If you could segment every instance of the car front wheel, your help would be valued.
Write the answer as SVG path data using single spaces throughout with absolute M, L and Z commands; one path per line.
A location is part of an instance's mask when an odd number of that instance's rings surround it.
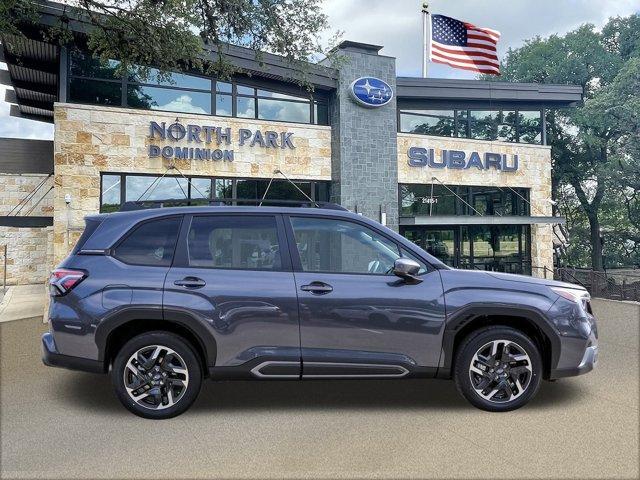
M 199 392 L 202 378 L 200 364 L 192 348 L 179 336 L 166 332 L 149 332 L 134 337 L 123 346 L 115 357 L 111 374 L 115 390 L 119 399 L 127 409 L 139 416 L 152 419 L 164 419 L 174 417 L 184 412 L 195 400 Z
M 465 338 L 457 351 L 454 376 L 458 390 L 473 405 L 486 411 L 510 411 L 525 405 L 536 393 L 540 385 L 542 370 L 542 364 L 540 352 L 530 338 L 518 330 L 508 327 L 493 326 L 474 332 Z

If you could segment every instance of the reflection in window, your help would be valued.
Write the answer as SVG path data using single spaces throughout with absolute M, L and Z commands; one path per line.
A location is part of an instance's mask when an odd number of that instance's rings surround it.
M 268 120 L 283 121 L 303 123 L 310 123 L 310 108 L 308 102 L 304 103 L 288 101 L 281 101 L 275 100 L 258 98 L 258 118 Z
M 190 198 L 195 199 L 207 199 L 211 198 L 211 178 L 192 178 L 190 182 L 191 184 L 190 194 Z
M 178 200 L 187 199 L 188 184 L 186 178 L 172 177 L 167 177 L 161 178 L 153 176 L 142 176 L 130 175 L 126 177 L 126 201 L 166 200 Z
M 151 221 L 143 223 L 124 239 L 121 244 L 116 247 L 114 256 L 123 262 L 137 265 L 160 266 L 169 266 L 172 261 L 178 234 L 179 227 L 181 222 L 181 218 L 175 217 Z
M 233 198 L 232 185 L 232 179 L 215 179 L 215 183 L 214 198 Z
M 75 78 L 70 79 L 70 87 L 69 96 L 75 101 L 87 104 L 95 104 L 112 106 L 121 105 L 122 99 L 122 90 L 120 82 L 112 82 Z
M 221 94 L 217 93 L 216 98 L 215 115 L 220 116 L 232 116 L 232 95 Z
M 102 79 L 118 79 L 121 77 L 115 72 L 120 65 L 120 61 L 110 60 L 103 62 L 97 57 L 93 57 L 90 53 L 76 49 L 72 49 L 70 57 L 70 71 L 72 76 L 81 76 Z
M 133 82 L 152 84 L 202 90 L 211 90 L 211 80 L 207 78 L 197 76 L 178 73 L 169 73 L 161 76 L 159 70 L 152 68 L 133 67 L 129 74 L 129 80 Z
M 154 110 L 160 110 L 189 113 L 206 114 L 211 114 L 211 94 L 209 93 L 177 90 L 157 87 L 146 87 L 135 85 L 129 85 L 127 93 L 127 102 L 129 106 Z
M 340 273 L 363 273 L 383 275 L 390 274 L 396 259 L 400 257 L 397 245 L 365 226 L 351 222 L 331 219 L 292 217 L 291 222 L 294 232 L 296 244 L 304 271 Z
M 541 130 L 541 115 L 539 111 L 520 111 L 518 114 L 519 141 L 525 143 L 540 144 L 542 139 Z
M 236 100 L 237 117 L 246 118 L 255 118 L 255 98 L 238 97 Z
M 247 216 L 228 217 L 224 216 L 195 216 L 189 229 L 187 245 L 189 264 L 192 267 L 262 270 L 278 270 L 282 268 L 281 261 L 281 252 L 277 236 L 276 222 L 274 217 L 266 216 L 253 217 Z
M 113 212 L 119 210 L 121 202 L 121 179 L 120 175 L 103 175 L 102 178 L 101 211 L 106 212 Z
M 401 116 L 401 131 L 404 132 L 440 136 L 454 136 L 454 129 L 455 125 L 454 118 L 454 111 L 426 110 L 420 110 L 418 111 L 412 111 L 404 112 Z
M 329 125 L 328 112 L 328 105 L 319 103 L 314 101 L 314 123 L 320 125 Z

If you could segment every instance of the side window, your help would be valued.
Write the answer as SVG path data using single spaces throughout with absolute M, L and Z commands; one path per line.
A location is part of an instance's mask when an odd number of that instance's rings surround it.
M 188 234 L 187 245 L 189 266 L 194 267 L 237 269 L 260 270 L 278 270 L 282 269 L 281 256 L 281 249 L 278 241 L 276 219 L 272 216 L 222 216 L 197 216 L 193 218 Z
M 181 217 L 173 217 L 145 222 L 137 227 L 116 247 L 114 256 L 124 262 L 130 264 L 154 266 L 170 266 L 172 261 L 181 221 Z
M 313 272 L 387 274 L 391 272 L 395 261 L 400 255 L 397 245 L 369 228 L 353 222 L 335 219 L 317 218 L 290 217 L 303 270 Z
M 429 270 L 425 262 L 415 255 L 409 251 L 402 247 L 401 246 L 401 251 L 402 257 L 408 258 L 415 261 L 420 265 L 420 269 L 417 275 L 421 275 L 429 271 Z

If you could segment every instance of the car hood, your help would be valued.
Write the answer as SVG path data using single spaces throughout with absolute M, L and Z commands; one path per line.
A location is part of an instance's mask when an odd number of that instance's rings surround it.
M 581 285 L 558 281 L 551 279 L 540 278 L 524 275 L 511 274 L 487 271 L 459 269 L 448 269 L 446 274 L 461 278 L 463 284 L 469 282 L 476 284 L 495 284 L 496 280 L 504 282 L 517 283 L 524 287 L 524 284 L 530 284 L 541 286 L 570 288 L 574 289 L 585 290 Z

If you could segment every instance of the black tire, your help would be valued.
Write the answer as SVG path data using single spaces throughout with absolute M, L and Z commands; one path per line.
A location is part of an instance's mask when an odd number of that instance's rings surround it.
M 542 359 L 538 348 L 528 336 L 516 329 L 504 326 L 492 326 L 480 329 L 471 333 L 462 341 L 455 355 L 454 377 L 458 391 L 474 406 L 487 411 L 499 412 L 515 410 L 521 407 L 534 397 L 540 386 L 542 374 Z M 471 362 L 478 353 L 474 366 L 479 370 L 484 371 L 483 375 L 472 369 Z M 508 359 L 520 359 L 509 362 L 500 353 L 506 349 L 508 353 Z M 488 355 L 492 350 L 495 341 L 498 350 L 495 356 Z M 485 364 L 491 364 L 489 369 L 485 369 Z M 480 387 L 480 392 L 474 387 Z M 525 368 L 529 363 L 530 369 Z M 498 388 L 496 393 L 491 395 Z
M 119 400 L 131 412 L 144 418 L 153 419 L 168 419 L 181 414 L 191 406 L 199 393 L 202 381 L 202 372 L 200 363 L 192 347 L 181 337 L 172 333 L 161 331 L 154 331 L 141 334 L 129 340 L 118 352 L 114 359 L 111 374 L 112 383 Z M 146 388 L 145 384 L 158 394 L 136 400 L 127 392 L 126 377 L 142 385 L 141 390 Z M 142 365 L 141 377 L 135 376 L 127 365 L 132 355 L 136 356 L 136 364 Z M 157 360 L 152 359 L 156 345 L 161 347 Z M 150 359 L 144 364 L 137 360 L 146 356 Z M 144 375 L 155 376 L 154 385 Z M 139 351 L 143 352 L 143 357 L 137 357 Z M 169 395 L 175 403 L 170 404 Z M 180 387 L 186 381 L 186 387 Z M 181 373 L 185 368 L 187 373 Z M 147 379 L 144 383 L 141 378 Z M 176 380 L 171 380 L 172 375 Z M 162 386 L 157 384 L 162 381 Z M 167 389 L 171 389 L 170 395 Z

